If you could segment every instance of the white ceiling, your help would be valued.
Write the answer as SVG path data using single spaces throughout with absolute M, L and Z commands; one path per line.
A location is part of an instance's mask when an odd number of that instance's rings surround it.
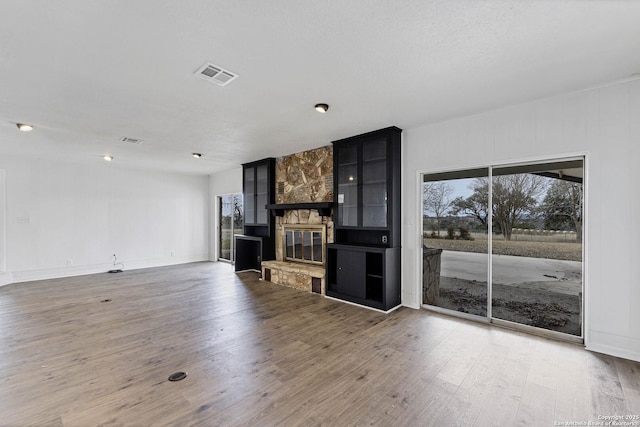
M 207 174 L 238 167 L 241 163 L 322 146 L 333 140 L 392 125 L 406 128 L 623 79 L 640 72 L 640 1 L 480 0 L 383 1 L 379 0 L 326 0 L 314 2 L 296 0 L 244 1 L 182 0 L 90 1 L 0 0 L 0 154 L 20 153 L 36 157 L 62 158 L 75 162 L 101 162 L 101 155 L 112 154 L 115 163 L 127 167 Z M 193 76 L 208 61 L 240 75 L 224 88 Z M 26 122 L 37 126 L 30 134 L 16 131 L 15 122 Z M 319 102 L 331 104 L 328 114 L 318 114 L 312 107 Z M 142 146 L 120 142 L 122 136 L 144 139 Z M 191 152 L 202 152 L 204 158 L 192 159 Z

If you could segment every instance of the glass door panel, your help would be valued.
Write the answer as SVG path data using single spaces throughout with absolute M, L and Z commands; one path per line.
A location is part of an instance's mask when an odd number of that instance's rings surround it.
M 582 337 L 582 223 L 583 189 L 583 160 L 562 162 L 498 168 L 493 168 L 492 189 L 493 235 L 492 248 L 492 317 L 498 319 Z
M 357 144 L 348 144 L 338 148 L 338 190 L 337 225 L 342 226 L 358 226 L 358 184 L 359 180 L 357 162 Z
M 381 138 L 374 140 L 368 140 L 363 142 L 363 161 L 383 160 L 387 158 L 387 138 Z
M 285 234 L 285 253 L 287 258 L 293 258 L 294 256 L 293 249 L 294 251 L 293 231 L 287 231 Z
M 322 232 L 313 232 L 313 240 L 312 244 L 313 246 L 312 250 L 313 254 L 313 261 L 323 263 L 323 255 L 324 249 L 322 243 Z
M 387 227 L 387 170 L 386 149 L 387 143 L 385 138 L 379 140 L 367 141 L 363 143 L 362 182 L 362 225 L 365 227 Z
M 231 251 L 231 261 L 235 262 L 235 236 L 243 234 L 244 217 L 243 200 L 243 194 L 239 193 L 232 196 L 233 200 L 233 219 L 232 223 L 233 227 L 233 237 L 231 243 L 232 250 Z
M 302 235 L 302 231 L 297 230 L 293 232 L 294 238 L 294 258 L 301 259 L 303 259 L 303 252 Z
M 307 261 L 313 260 L 312 259 L 312 233 L 309 231 L 304 231 L 303 234 L 303 254 L 302 258 Z
M 269 203 L 268 196 L 268 165 L 264 165 L 257 166 L 256 173 L 256 186 L 257 190 L 256 199 L 256 224 L 268 224 L 268 210 L 264 207 Z
M 363 183 L 363 204 L 362 208 L 363 214 L 363 227 L 387 227 L 387 201 L 386 184 L 374 184 L 364 185 Z
M 243 211 L 242 194 L 235 194 L 233 195 L 227 195 L 218 197 L 219 205 L 219 222 L 218 226 L 219 232 L 219 249 L 218 258 L 221 260 L 234 261 L 234 252 L 235 235 L 242 234 L 243 226 Z
M 247 167 L 244 171 L 244 192 L 245 196 L 244 202 L 245 224 L 255 224 L 255 213 L 256 215 L 255 206 L 256 206 L 255 199 L 255 168 L 251 167 Z
M 488 168 L 456 172 L 424 175 L 422 191 L 423 215 L 423 304 L 430 305 L 469 314 L 486 317 L 488 304 L 488 198 L 477 197 L 476 193 L 485 194 L 488 183 Z
M 232 219 L 233 211 L 233 196 L 221 196 L 219 199 L 219 253 L 218 255 L 219 259 L 230 261 L 232 260 L 232 231 L 233 223 Z

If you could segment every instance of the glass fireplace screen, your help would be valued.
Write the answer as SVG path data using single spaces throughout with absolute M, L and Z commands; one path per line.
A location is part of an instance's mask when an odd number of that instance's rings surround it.
M 322 229 L 318 228 L 311 229 L 301 228 L 291 228 L 285 229 L 285 259 L 291 261 L 296 261 L 324 265 L 325 242 L 324 227 Z

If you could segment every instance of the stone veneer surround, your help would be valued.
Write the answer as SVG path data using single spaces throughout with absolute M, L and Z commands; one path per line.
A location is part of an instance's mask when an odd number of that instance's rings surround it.
M 333 146 L 327 146 L 295 154 L 277 159 L 275 176 L 276 184 L 276 204 L 288 204 L 318 202 L 333 202 Z
M 322 202 L 333 202 L 333 146 L 326 146 L 276 159 L 276 203 L 286 204 Z M 315 209 L 294 209 L 285 211 L 284 216 L 276 218 L 276 228 L 275 233 L 276 261 L 262 261 L 262 278 L 270 277 L 271 282 L 312 292 L 312 278 L 321 279 L 320 293 L 325 295 L 325 266 L 304 263 L 285 261 L 284 250 L 284 224 L 315 225 L 325 225 L 327 243 L 333 243 L 333 223 L 332 216 L 321 216 Z M 326 252 L 323 257 L 326 261 Z

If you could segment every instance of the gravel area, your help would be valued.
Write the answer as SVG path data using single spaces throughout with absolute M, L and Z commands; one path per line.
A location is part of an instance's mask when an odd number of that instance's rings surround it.
M 493 302 L 492 307 L 493 317 L 518 323 L 579 336 L 581 332 L 581 302 L 580 297 L 542 290 L 526 289 L 505 285 L 493 284 Z M 487 299 L 486 282 L 472 281 L 441 276 L 438 306 L 453 310 L 486 317 Z

